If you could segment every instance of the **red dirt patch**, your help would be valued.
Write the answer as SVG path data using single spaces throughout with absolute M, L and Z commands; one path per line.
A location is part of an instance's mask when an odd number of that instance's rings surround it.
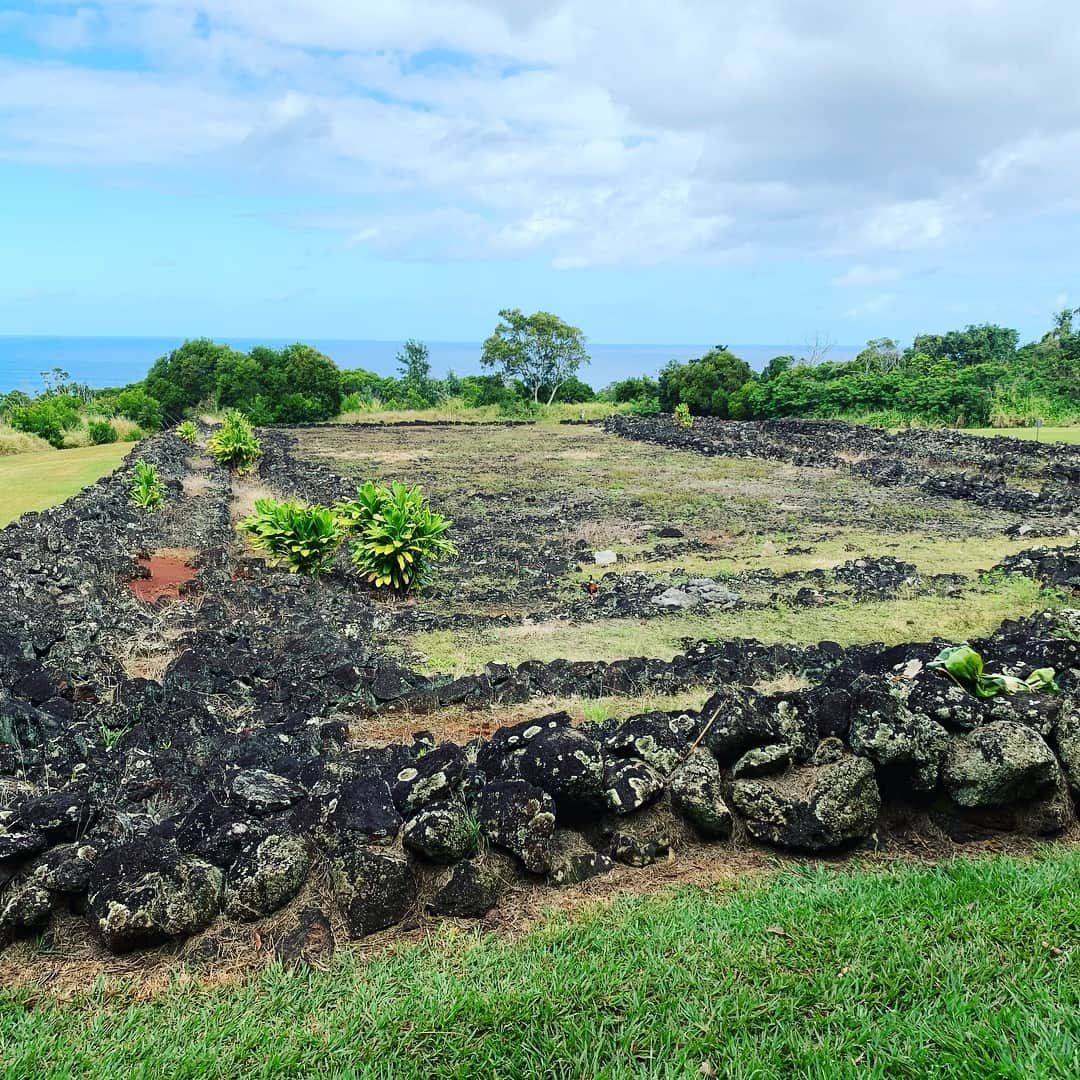
M 139 558 L 138 563 L 149 571 L 149 576 L 130 579 L 128 585 L 135 595 L 146 602 L 153 602 L 163 597 L 175 598 L 179 596 L 180 586 L 194 578 L 196 571 L 189 563 L 192 553 L 178 552 L 159 552 L 147 558 Z

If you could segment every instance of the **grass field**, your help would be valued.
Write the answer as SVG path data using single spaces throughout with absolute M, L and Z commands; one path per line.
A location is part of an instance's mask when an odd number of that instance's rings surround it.
M 1038 431 L 1039 441 L 1080 444 L 1080 425 L 1071 427 L 1044 427 Z M 1025 427 L 1021 428 L 1001 428 L 967 429 L 964 433 L 981 436 L 1004 436 L 1023 439 L 1035 439 L 1037 433 L 1035 427 Z
M 939 865 L 845 872 L 832 869 L 789 870 L 770 880 L 624 900 L 553 920 L 516 942 L 447 929 L 427 942 L 364 958 L 347 950 L 326 971 L 289 973 L 275 966 L 237 986 L 207 986 L 179 979 L 159 996 L 141 1001 L 122 986 L 101 983 L 66 1004 L 50 1000 L 48 991 L 0 990 L 0 1076 L 6 1077 L 418 1077 L 815 1077 L 1066 1077 L 1080 1075 L 1080 932 L 1075 898 L 1080 887 L 1080 853 L 1058 847 L 1028 861 L 997 857 Z
M 129 443 L 115 443 L 70 450 L 20 454 L 0 458 L 0 528 L 27 511 L 45 509 L 60 502 L 113 469 L 133 446 Z

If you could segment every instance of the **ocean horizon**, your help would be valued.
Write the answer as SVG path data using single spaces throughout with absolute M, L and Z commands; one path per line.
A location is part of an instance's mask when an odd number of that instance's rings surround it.
M 0 392 L 17 389 L 32 393 L 42 388 L 41 373 L 58 367 L 68 372 L 73 380 L 98 389 L 125 385 L 142 379 L 156 359 L 183 343 L 184 337 L 122 337 L 0 336 Z M 637 375 L 654 375 L 670 360 L 683 361 L 701 356 L 711 346 L 702 344 L 587 344 L 592 361 L 578 375 L 596 390 L 618 379 Z M 341 368 L 365 368 L 384 376 L 397 373 L 396 355 L 404 341 L 300 338 L 326 354 Z M 428 341 L 434 375 L 441 377 L 451 370 L 460 375 L 483 373 L 480 363 L 481 342 Z M 747 344 L 727 346 L 759 371 L 773 356 L 805 353 L 806 346 Z M 244 352 L 259 344 L 279 347 L 297 339 L 223 336 L 214 339 Z M 829 359 L 850 359 L 858 347 L 835 346 L 829 354 Z

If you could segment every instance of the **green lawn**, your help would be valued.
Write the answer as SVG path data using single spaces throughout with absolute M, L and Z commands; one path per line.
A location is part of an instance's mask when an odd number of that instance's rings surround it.
M 186 981 L 147 1003 L 102 984 L 71 1004 L 51 1004 L 48 992 L 0 991 L 0 1075 L 7 1077 L 585 1077 L 1069 1077 L 1080 1073 L 1080 852 L 1059 847 L 1028 861 L 999 857 L 920 868 L 857 871 L 807 868 L 727 889 L 685 889 L 655 898 L 622 901 L 552 922 L 514 943 L 446 930 L 426 944 L 375 955 L 367 964 L 357 954 L 342 953 L 327 972 L 291 974 L 274 967 L 237 987 L 204 988 Z
M 115 443 L 67 450 L 12 455 L 0 458 L 0 527 L 28 511 L 45 509 L 58 503 L 112 470 L 132 447 L 132 443 Z
M 1039 439 L 1044 442 L 1058 442 L 1080 444 L 1080 425 L 1071 427 L 1044 427 L 1038 431 Z M 1004 436 L 1023 439 L 1035 439 L 1037 430 L 1033 427 L 1023 427 L 1021 428 L 1001 428 L 967 429 L 963 433 L 982 436 Z

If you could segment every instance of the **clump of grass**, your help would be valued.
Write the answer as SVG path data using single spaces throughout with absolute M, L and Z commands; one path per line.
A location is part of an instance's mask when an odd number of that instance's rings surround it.
M 26 453 L 39 453 L 55 450 L 45 439 L 33 434 L 19 431 L 5 424 L 0 424 L 0 457 Z

